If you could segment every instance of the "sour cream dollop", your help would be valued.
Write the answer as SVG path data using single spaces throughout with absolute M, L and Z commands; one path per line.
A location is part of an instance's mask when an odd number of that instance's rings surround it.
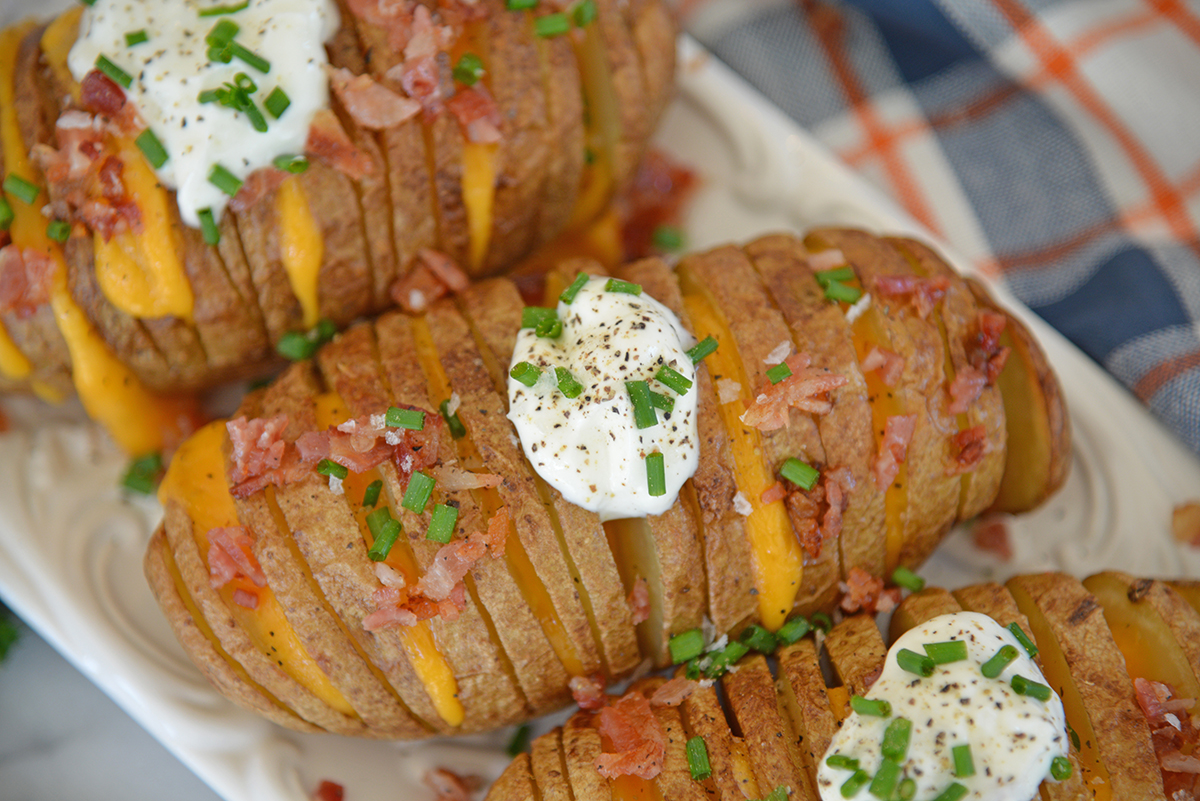
M 303 153 L 313 114 L 329 103 L 328 80 L 323 70 L 327 60 L 323 43 L 334 35 L 340 22 L 334 0 L 249 0 L 244 9 L 205 17 L 200 12 L 239 8 L 240 0 L 98 0 L 83 11 L 78 38 L 69 55 L 67 65 L 80 82 L 103 55 L 133 79 L 125 92 L 169 156 L 156 174 L 167 187 L 177 190 L 180 213 L 185 224 L 199 228 L 198 210 L 208 208 L 217 220 L 231 197 L 208 180 L 214 164 L 219 164 L 242 181 L 255 170 L 270 165 L 276 156 Z M 256 86 L 250 96 L 268 124 L 265 133 L 255 129 L 246 113 L 215 102 L 201 104 L 200 93 L 236 83 L 241 72 Z M 264 74 L 235 55 L 229 64 L 209 60 L 205 37 L 221 22 L 234 23 L 239 30 L 233 40 L 269 63 L 269 70 Z M 279 87 L 291 102 L 277 120 L 263 107 L 266 98 Z M 127 45 L 126 35 L 145 33 L 145 41 Z
M 838 754 L 857 759 L 860 767 L 873 777 L 882 763 L 881 745 L 886 727 L 898 716 L 912 721 L 911 739 L 901 774 L 916 780 L 916 799 L 935 798 L 955 781 L 969 790 L 964 798 L 979 801 L 1027 801 L 1036 797 L 1039 784 L 1049 776 L 1052 759 L 1067 754 L 1068 740 L 1062 703 L 1054 692 L 1046 702 L 1015 693 L 1010 684 L 1014 674 L 1046 685 L 1045 677 L 1012 633 L 984 614 L 964 612 L 937 617 L 906 633 L 893 644 L 880 677 L 871 688 L 866 698 L 887 700 L 891 706 L 891 718 L 852 713 L 839 729 L 818 769 L 818 785 L 822 800 L 841 801 L 840 787 L 852 774 L 852 770 L 829 767 L 827 757 Z M 966 660 L 938 665 L 931 677 L 921 677 L 898 666 L 897 655 L 902 648 L 924 655 L 924 645 L 952 640 L 965 641 L 968 653 Z M 1006 645 L 1015 646 L 1019 654 L 995 679 L 983 677 L 980 667 Z M 952 748 L 969 744 L 975 775 L 968 777 L 955 777 Z
M 569 305 L 560 301 L 556 311 L 564 329 L 558 338 L 539 337 L 532 328 L 520 330 L 511 365 L 527 362 L 542 370 L 532 388 L 509 376 L 509 418 L 516 427 L 524 452 L 539 475 L 571 502 L 598 514 L 602 520 L 662 514 L 672 505 L 683 483 L 695 472 L 699 458 L 696 415 L 698 390 L 694 385 L 681 395 L 653 379 L 662 366 L 668 366 L 695 384 L 695 369 L 686 351 L 695 341 L 669 309 L 645 293 L 637 295 L 606 290 L 608 279 L 591 277 Z M 651 390 L 669 396 L 675 402 L 672 412 L 656 411 L 658 424 L 641 430 L 635 426 L 632 402 L 625 381 L 646 380 Z M 657 452 L 663 453 L 666 483 L 663 495 L 650 495 L 647 480 L 646 455 Z M 559 389 L 555 368 L 565 368 L 583 387 L 577 398 L 569 398 Z

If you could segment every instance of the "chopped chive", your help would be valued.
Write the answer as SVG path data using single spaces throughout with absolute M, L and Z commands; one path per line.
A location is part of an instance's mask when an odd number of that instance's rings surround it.
M 10 228 L 14 218 L 14 213 L 11 206 L 5 197 L 0 196 L 0 230 L 6 231 Z
M 576 398 L 583 392 L 583 387 L 566 368 L 556 366 L 555 370 L 557 386 L 564 396 L 568 398 Z
M 2 187 L 5 192 L 28 204 L 32 205 L 36 200 L 40 192 L 39 187 L 14 173 L 7 176 L 4 180 Z
M 897 654 L 897 664 L 905 671 L 924 677 L 932 676 L 936 666 L 935 662 L 928 656 L 908 649 L 901 649 Z
M 268 129 L 268 125 L 262 114 L 254 103 L 246 96 L 239 106 L 239 110 L 245 114 L 256 131 L 265 133 Z
M 585 164 L 590 165 L 594 164 L 597 159 L 595 150 L 587 146 L 584 151 L 584 158 Z
M 506 0 L 506 8 L 509 10 L 526 10 L 536 7 L 538 0 Z
M 645 460 L 647 475 L 647 486 L 649 495 L 656 497 L 665 495 L 666 491 L 665 466 L 664 456 L 660 451 L 646 455 Z
M 581 28 L 585 27 L 597 19 L 598 15 L 597 7 L 594 0 L 583 0 L 574 7 L 572 14 L 575 25 Z
M 274 119 L 279 119 L 291 104 L 290 98 L 281 87 L 276 86 L 263 101 L 264 108 Z
M 219 98 L 218 90 L 213 89 L 203 90 L 198 94 L 197 99 L 200 104 L 209 104 L 214 102 L 218 102 Z
M 529 749 L 531 737 L 531 727 L 528 723 L 518 726 L 508 744 L 506 750 L 509 756 L 514 758 Z
M 924 649 L 928 657 L 932 659 L 935 664 L 945 664 L 965 660 L 969 654 L 965 641 L 955 640 L 924 644 Z
M 349 475 L 349 470 L 344 466 L 327 458 L 323 458 L 318 462 L 316 470 L 320 475 L 331 476 L 338 479 L 344 479 Z
M 436 504 L 434 508 L 426 535 L 426 539 L 444 544 L 450 541 L 454 533 L 458 515 L 457 507 L 444 504 Z
M 549 38 L 564 35 L 570 31 L 571 24 L 565 13 L 554 13 L 535 19 L 534 24 L 534 32 L 538 37 Z
M 389 427 L 416 430 L 423 430 L 425 425 L 425 412 L 417 409 L 405 409 L 393 406 L 388 408 L 385 414 L 385 425 Z
M 457 413 L 448 413 L 450 400 L 448 399 L 441 402 L 439 409 L 446 423 L 453 439 L 458 439 L 466 435 L 466 430 Z
M 243 0 L 243 2 L 234 4 L 213 6 L 202 10 L 197 13 L 201 17 L 209 17 L 235 13 L 247 8 L 249 4 L 249 0 Z
M 911 592 L 918 592 L 923 589 L 925 585 L 925 581 L 908 568 L 902 565 L 896 568 L 893 572 L 891 578 L 892 583 Z
M 905 759 L 911 739 L 912 723 L 908 718 L 898 717 L 891 721 L 885 730 L 881 744 L 881 753 L 887 759 L 899 763 Z
M 132 83 L 132 76 L 126 72 L 107 57 L 102 54 L 98 56 L 95 64 L 95 68 L 116 83 L 126 89 L 130 87 Z
M 642 294 L 642 287 L 638 284 L 613 278 L 615 279 L 609 279 L 605 286 L 605 291 L 623 294 L 638 295 Z
M 955 782 L 948 787 L 932 801 L 959 801 L 967 795 L 969 791 L 967 787 L 959 783 Z
M 871 776 L 864 770 L 858 769 L 840 786 L 840 793 L 843 798 L 851 798 L 858 794 L 871 780 Z
M 236 195 L 242 185 L 242 181 L 227 169 L 219 164 L 214 164 L 211 169 L 208 176 L 208 181 L 225 193 L 231 197 Z
M 792 457 L 786 460 L 779 470 L 780 475 L 784 478 L 807 491 L 813 489 L 820 475 L 817 469 L 797 458 Z
M 667 365 L 662 365 L 655 375 L 655 379 L 674 391 L 679 395 L 684 395 L 693 386 L 693 382 L 688 378 Z
M 649 428 L 657 425 L 658 421 L 656 413 L 650 397 L 650 391 L 646 381 L 626 381 L 625 385 L 631 401 L 635 425 L 639 429 Z
M 232 42 L 219 45 L 210 45 L 206 53 L 207 57 L 212 61 L 227 64 L 231 62 L 233 58 Z
M 1013 622 L 1007 627 L 1015 637 L 1031 659 L 1036 657 L 1038 653 L 1038 648 L 1017 622 Z
M 159 474 L 163 466 L 161 454 L 156 452 L 145 455 L 132 461 L 122 479 L 121 483 L 124 488 L 136 492 L 149 495 L 154 492 Z
M 952 747 L 953 775 L 958 778 L 967 778 L 973 776 L 975 773 L 973 758 L 969 744 L 963 744 Z
M 168 154 L 161 142 L 151 129 L 147 128 L 136 137 L 135 142 L 149 163 L 156 169 L 160 168 L 168 159 Z
M 818 611 L 813 613 L 810 617 L 811 624 L 814 629 L 820 630 L 827 634 L 831 631 L 833 625 L 830 616 L 826 613 Z
M 292 361 L 300 361 L 310 358 L 315 352 L 318 344 L 300 332 L 290 331 L 282 335 L 276 346 L 276 350 L 279 354 Z
M 248 65 L 260 72 L 266 74 L 270 72 L 270 62 L 236 42 L 232 42 L 230 46 L 234 55 L 239 58 Z
M 560 337 L 563 331 L 563 325 L 556 315 L 542 320 L 535 328 L 535 333 L 538 337 L 545 338 L 556 339 Z
M 286 154 L 275 157 L 272 163 L 278 169 L 291 174 L 299 174 L 305 172 L 309 166 L 309 161 L 305 155 L 299 155 Z
M 777 646 L 777 637 L 762 626 L 754 624 L 743 631 L 739 638 L 741 642 L 750 648 L 764 654 L 771 654 Z
M 145 29 L 141 29 L 136 31 L 127 32 L 124 37 L 125 41 L 127 47 L 132 47 L 147 42 L 149 38 Z
M 382 488 L 382 480 L 376 479 L 369 484 L 365 490 L 362 502 L 362 507 L 374 507 L 378 502 Z
M 784 785 L 778 785 L 767 795 L 763 801 L 787 801 L 789 794 L 789 788 Z
M 685 677 L 691 680 L 699 680 L 703 674 L 699 664 L 699 656 L 688 661 L 685 666 Z
M 1052 759 L 1050 770 L 1051 777 L 1058 781 L 1063 781 L 1067 779 L 1072 775 L 1073 769 L 1071 762 L 1067 757 L 1061 756 L 1057 756 Z
M 1016 647 L 1011 645 L 1004 645 L 988 660 L 981 667 L 981 672 L 984 677 L 989 678 L 997 678 L 1017 656 L 1018 652 Z
M 207 245 L 217 245 L 220 240 L 220 232 L 211 208 L 198 209 L 197 215 L 199 219 L 203 240 Z
M 95 0 L 79 0 L 80 3 L 85 6 L 90 7 L 94 6 Z
M 825 297 L 829 300 L 849 303 L 853 303 L 860 299 L 862 295 L 861 290 L 836 281 L 833 281 L 824 287 L 824 291 Z
M 368 551 L 368 556 L 372 561 L 381 562 L 386 559 L 402 531 L 401 523 L 390 516 L 379 526 L 378 531 L 374 536 L 372 544 Z M 388 511 L 384 508 L 376 511 Z
M 828 766 L 836 769 L 849 770 L 853 771 L 858 769 L 859 763 L 858 759 L 839 753 L 835 753 L 826 758 L 825 762 Z
M 225 19 L 219 21 L 209 32 L 205 37 L 205 42 L 210 45 L 214 46 L 223 47 L 229 45 L 240 30 L 239 26 L 231 20 Z
M 1011 682 L 1012 688 L 1016 693 L 1042 701 L 1049 700 L 1051 693 L 1050 687 L 1019 675 L 1013 675 Z
M 694 736 L 687 741 L 685 749 L 690 773 L 693 780 L 702 781 L 712 776 L 711 764 L 708 755 L 706 744 L 703 738 L 699 736 Z
M 672 252 L 680 250 L 683 246 L 684 239 L 683 233 L 678 227 L 666 225 L 659 225 L 654 230 L 652 234 L 652 243 L 657 249 L 668 252 Z
M 651 390 L 649 393 L 652 406 L 655 408 L 669 413 L 673 411 L 674 405 L 674 399 L 666 394 L 655 392 Z
M 915 798 L 917 787 L 915 780 L 908 777 L 902 779 L 897 787 L 896 794 L 900 801 L 911 801 Z
M 840 267 L 814 272 L 814 277 L 821 286 L 824 287 L 831 283 L 836 282 L 842 283 L 856 279 L 855 272 L 851 266 L 847 265 Z
M 432 493 L 436 481 L 426 474 L 418 471 L 412 474 L 400 505 L 418 514 L 423 513 Z
M 528 362 L 521 361 L 511 369 L 509 375 L 514 379 L 528 387 L 534 386 L 541 374 L 541 369 Z
M 792 371 L 786 363 L 782 362 L 766 370 L 766 375 L 772 384 L 776 384 L 793 375 Z
M 373 538 L 378 538 L 380 532 L 385 523 L 392 519 L 390 511 L 387 507 L 381 507 L 374 510 L 367 515 L 365 519 L 369 530 Z
M 535 329 L 546 320 L 557 320 L 557 315 L 556 310 L 552 308 L 536 306 L 527 306 L 522 309 L 522 317 L 521 328 L 531 328 Z
M 580 273 L 569 287 L 566 288 L 560 295 L 559 300 L 565 304 L 570 305 L 584 285 L 587 283 L 590 278 L 586 273 Z
M 704 647 L 704 638 L 701 629 L 696 628 L 671 636 L 667 647 L 673 664 L 680 664 L 688 661 L 700 655 Z
M 467 52 L 462 55 L 452 70 L 452 75 L 455 81 L 466 86 L 472 86 L 480 80 L 485 72 L 482 61 L 479 56 L 473 53 Z
M 719 344 L 711 335 L 698 343 L 686 352 L 689 357 L 694 364 L 699 362 L 718 348 Z
M 1077 751 L 1081 750 L 1081 740 L 1077 732 L 1068 723 L 1067 725 L 1070 738 L 1073 746 Z
M 852 695 L 850 702 L 851 709 L 861 715 L 866 715 L 880 717 L 889 717 L 891 714 L 891 706 L 888 701 L 881 699 L 868 699 L 859 695 Z
M 717 678 L 723 675 L 739 660 L 749 652 L 749 648 L 741 642 L 733 641 L 728 643 L 724 649 L 714 656 L 712 662 L 706 671 L 707 678 Z
M 19 630 L 6 609 L 0 607 L 0 662 L 2 662 L 7 656 L 11 647 L 17 642 L 20 636 Z
M 71 232 L 71 224 L 63 220 L 52 220 L 47 224 L 46 234 L 52 240 L 60 244 L 64 243 L 69 239 Z
M 812 629 L 808 619 L 802 616 L 798 616 L 790 620 L 781 627 L 776 633 L 776 638 L 781 642 L 788 645 L 793 644 L 798 641 L 803 637 Z
M 890 799 L 900 778 L 900 765 L 885 758 L 881 763 L 868 789 L 871 794 L 880 799 Z

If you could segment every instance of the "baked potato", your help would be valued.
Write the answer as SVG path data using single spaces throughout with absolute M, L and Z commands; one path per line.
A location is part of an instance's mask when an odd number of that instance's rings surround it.
M 1032 638 L 1044 676 L 1062 698 L 1068 727 L 1070 775 L 1062 780 L 1045 779 L 1040 786 L 1041 799 L 1157 799 L 1189 797 L 1196 790 L 1194 693 L 1200 691 L 1196 636 L 1200 613 L 1167 582 L 1134 578 L 1118 572 L 1104 572 L 1080 581 L 1064 574 L 1022 575 L 1000 584 L 976 585 L 953 591 L 928 587 L 905 598 L 890 619 L 890 641 L 936 616 L 963 611 L 980 612 L 1005 627 L 1015 624 Z M 665 800 L 766 798 L 817 799 L 817 769 L 849 710 L 850 695 L 863 695 L 880 674 L 886 648 L 875 617 L 858 615 L 837 622 L 823 639 L 808 636 L 774 651 L 774 675 L 762 653 L 747 655 L 719 680 L 726 702 L 719 703 L 716 688 L 685 680 L 683 668 L 667 690 L 662 678 L 640 680 L 628 691 L 659 721 L 663 747 L 653 755 L 659 772 L 649 779 L 627 774 L 606 780 L 597 767 L 620 759 L 620 747 L 613 745 L 618 714 L 603 722 L 595 710 L 577 712 L 566 724 L 534 740 L 530 753 L 520 755 L 492 786 L 487 800 L 571 797 L 579 801 L 655 797 Z M 698 736 L 705 743 L 711 776 L 694 780 L 684 744 Z M 826 655 L 833 672 L 828 683 L 818 661 Z M 614 709 L 621 701 L 611 696 L 597 707 Z M 864 785 L 858 797 L 872 797 Z
M 6 198 L 17 218 L 0 245 L 11 244 L 0 264 L 0 390 L 31 390 L 53 400 L 78 391 L 91 412 L 106 404 L 104 385 L 142 384 L 147 394 L 189 392 L 282 367 L 281 341 L 372 314 L 447 290 L 447 284 L 507 268 L 571 226 L 580 227 L 597 218 L 632 176 L 673 89 L 675 21 L 661 0 L 626 3 L 609 0 L 534 4 L 529 10 L 508 10 L 503 0 L 447 0 L 436 2 L 338 2 L 341 24 L 326 45 L 331 77 L 330 109 L 317 112 L 309 131 L 307 168 L 296 175 L 271 166 L 249 176 L 211 232 L 184 224 L 173 193 L 160 186 L 134 136 L 121 88 L 96 70 L 78 84 L 66 64 L 84 12 L 79 6 L 45 26 L 28 22 L 5 30 L 0 48 L 0 101 L 4 172 L 26 180 L 38 195 L 27 203 L 9 189 Z M 420 36 L 423 18 L 438 38 L 439 100 L 393 124 L 372 119 L 355 91 L 409 102 L 405 41 Z M 479 141 L 454 100 L 468 96 L 492 101 L 485 109 L 499 134 Z M 472 77 L 452 79 L 450 58 L 478 57 Z M 123 445 L 123 428 L 137 426 L 137 414 L 105 423 Z M 80 147 L 80 119 L 108 121 L 104 129 L 94 126 Z M 540 25 L 548 16 L 568 22 L 562 36 Z M 46 209 L 59 229 L 53 241 L 46 236 Z
M 736 631 L 753 620 L 777 629 L 792 612 L 831 611 L 849 593 L 879 597 L 895 568 L 918 566 L 954 524 L 988 509 L 1008 474 L 1028 467 L 1006 458 L 1006 406 L 995 372 L 1034 376 L 1015 348 L 1006 365 L 996 334 L 1006 318 L 978 305 L 968 285 L 918 242 L 826 228 L 806 236 L 776 235 L 685 257 L 673 268 L 654 258 L 619 267 L 611 274 L 664 303 L 697 338 L 718 343 L 695 372 L 699 468 L 664 514 L 607 521 L 565 499 L 528 461 L 506 415 L 508 369 L 526 305 L 549 305 L 582 273 L 599 274 L 600 265 L 574 260 L 547 274 L 540 294 L 524 299 L 512 279 L 487 279 L 413 317 L 397 311 L 349 329 L 269 385 L 248 395 L 231 421 L 211 424 L 180 446 L 159 491 L 166 517 L 146 550 L 147 576 L 182 644 L 218 688 L 240 703 L 294 728 L 404 738 L 493 728 L 561 708 L 582 683 L 626 677 L 641 663 L 670 664 L 670 636 L 710 621 L 718 632 Z M 430 508 L 405 499 L 431 476 L 433 502 L 457 510 L 452 542 Z M 1057 392 L 1042 392 L 1021 415 L 1065 420 Z M 424 414 L 422 429 L 384 434 L 380 421 L 390 415 Z M 361 437 L 341 468 L 315 461 L 352 436 Z M 1046 450 L 1062 462 L 1068 427 L 1047 425 Z M 793 483 L 783 465 L 795 457 L 817 469 L 811 481 Z M 453 570 L 457 598 L 418 589 Z M 387 525 L 398 540 L 384 558 L 369 552 Z M 796 367 L 792 377 L 772 384 L 779 362 Z M 822 388 L 808 406 L 802 388 L 810 380 Z M 1013 329 L 1028 350 L 1039 351 L 1023 329 Z M 907 437 L 894 431 L 897 416 L 908 425 Z

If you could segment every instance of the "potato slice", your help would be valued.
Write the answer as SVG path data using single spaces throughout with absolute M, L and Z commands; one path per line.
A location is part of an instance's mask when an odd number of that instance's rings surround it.
M 705 743 L 712 772 L 711 778 L 704 783 L 710 783 L 723 801 L 737 801 L 757 797 L 757 786 L 747 788 L 747 784 L 756 784 L 752 772 L 746 776 L 746 762 L 743 750 L 735 751 L 743 743 L 731 731 L 714 689 L 710 687 L 700 686 L 685 700 L 681 707 L 688 737 L 702 737 Z
M 535 801 L 539 798 L 531 769 L 529 754 L 518 754 L 493 785 L 493 792 L 499 793 L 502 797 L 516 801 Z M 546 796 L 544 794 L 540 797 L 544 800 Z
M 938 587 L 928 587 L 906 597 L 894 611 L 889 624 L 889 639 L 893 642 L 906 632 L 938 616 L 962 611 L 962 608 L 948 591 Z
M 653 708 L 654 714 L 662 726 L 666 737 L 666 749 L 662 771 L 654 781 L 655 786 L 662 798 L 674 801 L 707 801 L 711 798 L 715 798 L 715 791 L 704 783 L 693 779 L 687 756 L 686 745 L 689 738 L 686 733 L 681 710 L 674 707 L 661 706 Z M 656 687 L 661 684 L 661 680 L 647 686 Z
M 846 689 L 853 695 L 864 695 L 878 677 L 888 651 L 873 617 L 866 615 L 855 615 L 844 620 L 830 631 L 825 640 L 825 649 L 835 672 Z
M 817 766 L 826 752 L 839 725 L 831 706 L 814 641 L 810 638 L 805 638 L 792 645 L 781 648 L 776 653 L 779 664 L 778 688 L 797 736 L 802 759 L 809 778 L 815 788 Z
M 531 745 L 530 766 L 541 801 L 571 801 L 572 797 L 568 774 L 563 752 L 562 727 L 558 727 L 534 739 Z
M 571 788 L 575 801 L 609 801 L 613 798 L 607 781 L 601 777 L 595 768 L 596 759 L 602 752 L 600 735 L 591 725 L 574 715 L 564 726 L 562 736 L 564 756 Z

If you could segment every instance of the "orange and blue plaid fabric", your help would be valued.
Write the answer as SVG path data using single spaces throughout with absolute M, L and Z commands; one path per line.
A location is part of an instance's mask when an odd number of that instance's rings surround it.
M 980 270 L 1001 278 L 1018 297 L 1123 383 L 1189 446 L 1200 454 L 1200 4 L 1166 0 L 702 0 L 685 5 L 687 23 L 696 37 L 838 155 Z

